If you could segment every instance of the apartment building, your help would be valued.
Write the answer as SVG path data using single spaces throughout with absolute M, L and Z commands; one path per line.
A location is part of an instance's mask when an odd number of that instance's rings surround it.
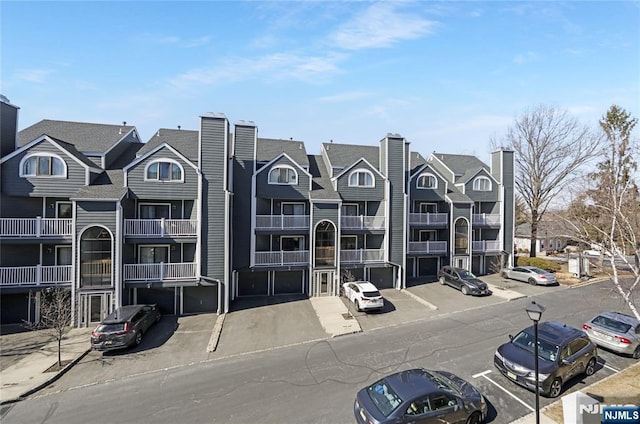
M 56 285 L 70 288 L 76 326 L 91 326 L 120 304 L 157 303 L 166 315 L 229 311 L 230 302 L 241 296 L 275 296 L 294 293 L 312 296 L 336 296 L 343 278 L 368 279 L 380 287 L 401 289 L 408 284 L 434 280 L 438 267 L 449 263 L 486 274 L 497 261 L 510 261 L 513 244 L 513 152 L 493 152 L 490 167 L 475 157 L 433 153 L 426 158 L 410 149 L 410 143 L 398 134 L 389 134 L 373 145 L 322 143 L 319 154 L 308 154 L 303 141 L 261 138 L 254 122 L 240 121 L 232 125 L 224 114 L 202 114 L 198 130 L 160 129 L 144 143 L 134 126 L 44 120 L 17 132 L 18 108 L 2 99 L 2 155 L 0 159 L 0 283 L 2 322 L 37 321 L 41 291 Z

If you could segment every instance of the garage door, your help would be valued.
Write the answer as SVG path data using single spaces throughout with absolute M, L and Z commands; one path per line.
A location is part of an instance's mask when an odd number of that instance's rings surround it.
M 266 272 L 251 272 L 239 273 L 238 278 L 238 296 L 268 295 L 268 273 Z
M 3 293 L 0 297 L 0 302 L 1 324 L 22 324 L 26 321 L 31 321 L 28 315 L 29 307 L 29 293 L 9 294 Z
M 301 269 L 298 271 L 285 271 L 275 272 L 274 289 L 274 294 L 298 294 L 303 293 L 304 273 Z
M 438 269 L 438 258 L 418 258 L 418 272 L 419 276 L 423 277 L 428 276 L 436 276 Z
M 196 313 L 202 313 L 217 312 L 218 306 L 218 295 L 217 286 L 200 286 L 196 287 L 183 287 L 183 313 L 187 314 Z
M 387 268 L 373 268 L 369 270 L 369 279 L 374 285 L 380 289 L 389 288 L 394 288 L 393 273 L 393 268 L 389 267 Z
M 171 288 L 137 288 L 137 304 L 157 304 L 162 314 L 172 315 L 177 314 L 175 307 L 175 290 L 172 286 Z

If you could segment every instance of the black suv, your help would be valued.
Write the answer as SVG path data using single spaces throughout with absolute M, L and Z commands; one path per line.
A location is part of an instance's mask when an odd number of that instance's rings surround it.
M 582 374 L 589 376 L 595 372 L 597 357 L 597 347 L 583 331 L 557 322 L 550 321 L 538 324 L 538 335 L 539 379 L 540 391 L 543 395 L 554 398 L 561 394 L 564 383 L 573 377 Z M 528 389 L 535 390 L 534 329 L 532 326 L 523 330 L 514 337 L 509 335 L 511 341 L 500 346 L 494 354 L 494 364 L 507 378 Z
M 161 319 L 161 315 L 156 305 L 129 305 L 116 309 L 105 318 L 96 328 L 91 335 L 91 345 L 94 350 L 103 351 L 125 348 L 134 345 L 140 345 L 143 335 L 152 325 Z
M 478 278 L 472 273 L 464 269 L 450 266 L 443 266 L 438 272 L 438 279 L 440 283 L 449 285 L 461 291 L 465 295 L 488 295 L 492 294 L 487 285 L 487 284 Z

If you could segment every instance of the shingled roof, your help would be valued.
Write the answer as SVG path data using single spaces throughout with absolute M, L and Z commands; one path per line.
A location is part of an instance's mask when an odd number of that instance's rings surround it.
M 328 157 L 332 167 L 341 168 L 343 169 L 351 165 L 363 157 L 365 159 L 378 170 L 380 170 L 379 161 L 379 148 L 376 146 L 354 145 L 350 144 L 332 143 L 323 143 L 322 146 Z
M 304 143 L 300 141 L 262 138 L 258 138 L 257 143 L 256 160 L 259 162 L 269 162 L 284 152 L 303 168 L 309 168 L 309 161 Z
M 138 152 L 138 156 L 142 156 L 163 143 L 167 143 L 188 159 L 195 163 L 198 163 L 198 148 L 199 132 L 192 130 L 181 130 L 160 128 Z
M 468 155 L 447 154 L 437 153 L 432 153 L 441 161 L 452 171 L 453 171 L 456 177 L 456 182 L 463 180 L 466 175 L 468 177 L 469 172 L 476 173 L 480 167 L 489 170 L 488 166 L 476 157 Z

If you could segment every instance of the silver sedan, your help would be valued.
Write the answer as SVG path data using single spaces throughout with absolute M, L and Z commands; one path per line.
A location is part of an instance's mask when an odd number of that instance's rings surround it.
M 558 283 L 555 275 L 542 269 L 531 266 L 520 266 L 522 267 L 506 268 L 504 269 L 501 274 L 503 278 L 512 279 L 525 282 L 534 285 L 557 285 Z

